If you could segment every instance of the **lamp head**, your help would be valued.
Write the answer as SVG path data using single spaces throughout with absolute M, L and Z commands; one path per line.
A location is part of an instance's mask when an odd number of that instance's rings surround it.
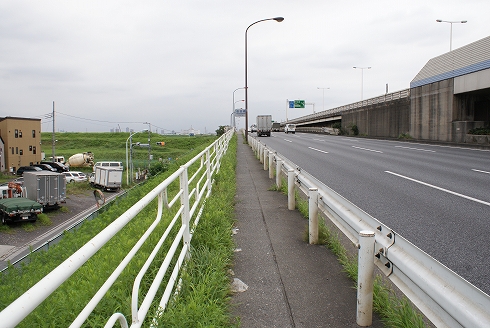
M 441 19 L 437 19 L 436 22 L 442 22 L 442 20 Z
M 276 21 L 278 22 L 281 22 L 285 19 L 282 17 L 276 17 L 272 19 Z

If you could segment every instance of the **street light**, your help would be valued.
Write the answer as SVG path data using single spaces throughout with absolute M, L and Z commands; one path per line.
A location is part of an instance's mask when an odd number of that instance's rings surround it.
M 466 20 L 458 21 L 448 21 L 437 19 L 436 22 L 442 22 L 449 23 L 450 25 L 450 51 L 452 51 L 452 24 L 455 23 L 467 23 L 467 21 Z
M 245 32 L 245 115 L 245 139 L 248 143 L 248 90 L 247 71 L 247 37 L 248 29 L 255 24 L 261 22 L 270 20 L 274 20 L 278 22 L 281 22 L 285 19 L 282 17 L 277 17 L 273 18 L 263 19 L 253 23 L 248 26 Z
M 363 73 L 364 69 L 371 69 L 371 67 L 352 67 L 355 69 L 361 69 L 361 97 L 361 102 L 363 99 Z
M 129 172 L 130 168 L 128 162 L 128 142 L 132 137 L 134 135 L 138 133 L 149 131 L 146 129 L 140 131 L 132 133 L 128 138 L 126 142 L 126 163 L 127 179 L 127 183 L 129 186 Z M 132 166 L 132 162 L 131 160 L 131 164 Z
M 323 91 L 323 112 L 325 110 L 324 105 L 324 90 L 327 89 L 331 89 L 329 87 L 327 88 L 323 88 L 317 87 L 317 89 L 322 89 Z

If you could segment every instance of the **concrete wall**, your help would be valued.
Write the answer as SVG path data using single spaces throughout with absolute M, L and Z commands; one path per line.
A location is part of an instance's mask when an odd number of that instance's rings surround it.
M 359 130 L 359 134 L 374 137 L 388 137 L 397 138 L 401 134 L 407 134 L 410 130 L 410 98 L 404 98 L 385 102 L 371 105 L 342 113 L 342 127 L 352 133 L 350 129 L 355 123 Z
M 410 134 L 415 139 L 451 142 L 453 134 L 452 131 L 452 122 L 456 119 L 457 113 L 453 112 L 454 105 L 453 84 L 454 79 L 449 79 L 429 84 L 411 89 Z

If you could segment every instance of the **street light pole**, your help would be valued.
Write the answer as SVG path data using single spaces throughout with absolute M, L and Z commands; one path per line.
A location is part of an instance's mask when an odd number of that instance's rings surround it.
M 361 69 L 361 102 L 363 99 L 363 73 L 364 69 L 371 69 L 371 67 L 352 67 L 355 69 Z
M 316 89 L 322 89 L 323 91 L 323 112 L 325 110 L 324 103 L 324 93 L 325 89 L 331 89 L 329 87 L 325 88 L 316 87 L 318 88 Z
M 231 126 L 235 127 L 236 126 L 235 121 L 235 114 L 234 116 L 235 110 L 235 93 L 236 91 L 242 89 L 246 89 L 243 87 L 239 88 L 238 88 L 233 91 L 233 125 Z
M 452 24 L 455 23 L 467 23 L 467 20 L 457 21 L 448 21 L 437 19 L 436 22 L 442 22 L 449 23 L 450 25 L 450 51 L 452 51 Z
M 129 186 L 129 170 L 130 170 L 128 158 L 128 142 L 132 137 L 134 135 L 138 133 L 147 131 L 147 129 L 143 129 L 145 130 L 138 131 L 131 134 L 131 133 L 126 142 L 126 161 L 127 183 Z M 132 157 L 131 159 L 131 167 L 132 165 Z M 131 141 L 131 145 L 132 147 L 132 143 Z M 132 173 L 131 176 L 132 178 Z
M 248 141 L 248 109 L 249 111 L 248 102 L 248 92 L 247 61 L 247 37 L 248 29 L 255 24 L 261 22 L 270 20 L 274 20 L 278 22 L 281 22 L 285 19 L 282 17 L 277 17 L 273 18 L 263 19 L 253 23 L 248 26 L 245 32 L 245 88 L 245 139 L 247 143 Z

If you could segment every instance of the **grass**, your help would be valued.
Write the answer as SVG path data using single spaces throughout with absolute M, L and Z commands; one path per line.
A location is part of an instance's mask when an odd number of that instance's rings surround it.
M 191 256 L 181 276 L 182 283 L 179 293 L 168 306 L 158 319 L 158 326 L 169 327 L 237 327 L 236 318 L 230 318 L 230 282 L 228 272 L 232 264 L 234 245 L 231 232 L 234 222 L 234 199 L 236 188 L 235 174 L 236 160 L 236 146 L 237 140 L 236 135 L 231 141 L 226 155 L 213 185 L 212 194 L 208 199 L 200 221 L 191 243 Z
M 382 321 L 387 327 L 402 328 L 422 328 L 426 326 L 423 318 L 406 297 L 400 297 L 389 287 L 383 281 L 381 276 L 377 275 L 374 281 L 373 304 L 373 309 L 380 317 Z M 356 286 L 358 274 L 357 256 L 350 255 L 341 242 L 338 234 L 332 232 L 321 217 L 319 220 L 319 229 L 318 244 L 324 245 L 336 255 L 344 270 L 347 275 L 354 283 L 354 287 Z M 296 207 L 303 217 L 308 218 L 309 214 L 308 201 L 303 199 L 295 192 Z M 280 191 L 287 195 L 287 182 L 283 179 L 281 186 Z M 303 236 L 304 241 L 308 241 L 308 227 L 306 227 Z M 269 188 L 272 190 L 278 190 L 277 186 Z
M 165 313 L 161 318 L 162 322 L 176 322 L 167 325 L 175 327 L 184 326 L 188 327 L 197 326 L 229 327 L 229 283 L 227 274 L 233 254 L 233 244 L 230 231 L 233 224 L 233 205 L 222 207 L 222 203 L 233 203 L 234 194 L 229 191 L 234 188 L 234 168 L 236 164 L 236 136 L 221 166 L 220 172 L 216 175 L 211 196 L 208 200 L 192 243 L 191 256 L 183 274 L 182 292 L 168 307 L 173 315 L 169 317 Z M 128 224 L 57 290 L 23 320 L 19 327 L 46 326 L 68 326 L 73 318 L 73 313 L 78 313 L 106 277 L 134 243 L 141 233 L 154 219 L 156 209 L 148 209 Z M 33 253 L 29 264 L 18 269 L 11 267 L 0 278 L 0 308 L 4 307 L 44 276 L 106 226 L 180 166 L 196 155 L 200 149 L 196 149 L 170 165 L 169 170 L 128 191 L 128 195 L 116 201 L 114 206 L 110 206 L 94 220 L 86 222 L 75 231 L 65 233 L 64 238 L 46 252 Z M 134 258 L 85 323 L 85 327 L 102 326 L 114 311 L 128 314 L 133 280 L 139 269 L 161 234 L 157 233 L 151 235 L 138 256 Z M 142 292 L 147 289 L 158 269 L 158 264 L 152 264 L 141 288 Z M 160 229 L 164 229 L 175 212 L 164 210 Z M 149 313 L 150 318 L 158 310 L 154 306 Z M 164 290 L 160 290 L 157 295 L 157 301 Z M 163 252 L 157 256 L 164 256 Z
M 126 143 L 129 137 L 129 132 L 107 133 L 76 133 L 69 132 L 65 133 L 56 133 L 56 156 L 64 156 L 66 161 L 71 156 L 78 153 L 91 152 L 94 154 L 94 161 L 122 161 L 125 165 L 126 153 Z M 216 136 L 198 136 L 194 137 L 184 136 L 170 136 L 150 133 L 150 145 L 153 158 L 152 162 L 156 162 L 160 159 L 169 159 L 174 160 L 191 150 L 197 147 L 205 144 L 209 144 L 216 139 Z M 46 132 L 41 133 L 41 151 L 45 152 L 47 158 L 52 155 L 52 133 Z M 148 148 L 133 146 L 133 157 L 135 161 L 140 161 L 143 165 L 148 163 Z M 138 143 L 147 144 L 149 135 L 146 131 L 145 133 L 138 133 L 132 136 L 132 143 Z M 163 140 L 166 144 L 162 147 L 155 144 Z

